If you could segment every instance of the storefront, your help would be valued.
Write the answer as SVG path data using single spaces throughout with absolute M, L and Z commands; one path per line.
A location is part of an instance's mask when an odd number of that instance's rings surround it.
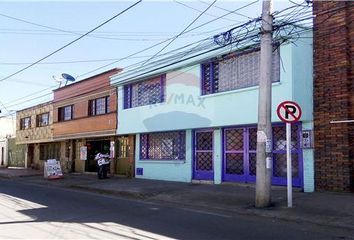
M 97 163 L 95 160 L 95 155 L 98 153 L 106 154 L 110 154 L 110 140 L 87 140 L 86 144 L 87 148 L 87 159 L 85 162 L 85 172 L 96 172 L 97 170 Z

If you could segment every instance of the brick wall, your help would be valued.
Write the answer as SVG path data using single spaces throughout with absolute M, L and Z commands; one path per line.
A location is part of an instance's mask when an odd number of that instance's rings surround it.
M 115 135 L 117 124 L 117 99 L 116 88 L 109 85 L 109 76 L 115 74 L 119 70 L 111 70 L 88 79 L 70 85 L 58 90 L 54 91 L 53 116 L 53 137 L 55 140 L 62 139 L 73 139 L 98 136 Z M 110 113 L 93 116 L 89 116 L 88 109 L 89 111 L 89 101 L 99 98 L 105 97 L 110 96 L 109 106 L 110 108 Z M 69 105 L 73 105 L 73 119 L 66 121 L 58 121 L 58 108 Z
M 121 71 L 121 69 L 112 69 L 107 71 L 86 79 L 68 85 L 54 90 L 54 102 L 58 102 L 59 101 L 77 96 L 97 90 L 106 87 L 110 86 L 110 82 L 109 77 Z
M 100 135 L 100 131 L 103 134 L 115 134 L 116 128 L 117 117 L 116 116 L 116 104 L 117 106 L 116 92 L 115 88 L 109 87 L 109 90 L 100 90 L 95 93 L 84 94 L 83 96 L 77 97 L 72 98 L 54 103 L 54 132 L 53 134 L 54 138 L 62 138 L 64 137 L 75 138 L 75 134 L 81 135 L 77 137 L 90 136 L 86 134 L 93 133 Z M 92 116 L 88 116 L 88 106 L 89 100 L 100 98 L 101 97 L 110 96 L 110 113 L 102 115 Z M 73 120 L 58 122 L 58 108 L 67 105 L 73 105 Z
M 354 191 L 354 178 L 353 155 L 354 147 L 353 143 L 354 133 L 354 123 L 330 123 L 330 121 L 337 120 L 347 120 L 354 119 L 354 90 L 353 86 L 354 78 L 354 68 L 353 64 L 354 50 L 354 2 L 345 1 L 314 1 L 314 13 L 316 16 L 314 23 L 314 115 L 315 141 L 315 182 L 317 190 L 344 191 Z

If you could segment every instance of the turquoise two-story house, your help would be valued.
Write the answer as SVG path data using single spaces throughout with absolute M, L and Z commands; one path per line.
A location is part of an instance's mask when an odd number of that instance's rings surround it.
M 181 55 L 177 53 L 162 61 L 156 61 L 133 71 L 123 72 L 111 77 L 111 83 L 117 86 L 118 96 L 118 118 L 117 135 L 135 135 L 135 145 L 127 147 L 135 149 L 134 163 L 135 177 L 140 178 L 186 182 L 197 181 L 209 181 L 216 184 L 227 182 L 254 183 L 256 178 L 256 155 L 258 102 L 259 64 L 260 53 L 259 46 L 247 43 L 240 47 L 221 46 L 216 44 L 215 52 L 205 49 L 205 53 L 190 57 L 183 56 L 186 60 L 180 61 Z M 302 116 L 299 123 L 292 125 L 293 185 L 307 191 L 314 191 L 314 157 L 312 148 L 302 146 L 301 138 L 303 130 L 313 130 L 313 90 L 312 31 L 303 31 L 295 40 L 274 43 L 272 71 L 273 171 L 272 184 L 277 185 L 286 185 L 286 153 L 285 126 L 278 118 L 276 112 L 277 105 L 285 100 L 296 101 L 302 108 Z

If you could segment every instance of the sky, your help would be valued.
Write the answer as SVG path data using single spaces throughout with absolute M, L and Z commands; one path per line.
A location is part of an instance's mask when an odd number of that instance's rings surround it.
M 76 39 L 104 22 L 138 1 L 0 1 L 0 111 L 0 117 L 21 109 L 51 100 L 52 96 L 51 91 L 60 85 L 54 81 L 53 76 L 57 78 L 63 73 L 67 73 L 75 77 L 77 81 L 116 67 L 125 68 L 135 63 L 143 61 L 160 51 L 169 41 L 122 61 L 117 62 L 118 59 L 128 56 L 177 35 L 196 19 L 212 2 L 205 0 L 185 1 L 174 0 L 170 1 L 143 1 L 93 32 L 39 63 L 9 78 L 8 76 L 26 67 Z M 218 0 L 187 29 L 189 30 L 228 13 L 228 15 L 178 37 L 161 53 L 164 53 L 185 45 L 225 31 L 261 14 L 262 1 L 224 1 Z M 281 10 L 293 4 L 288 1 L 280 0 L 274 0 L 274 10 Z M 113 63 L 96 71 L 92 70 Z M 241 8 L 235 13 L 228 12 Z

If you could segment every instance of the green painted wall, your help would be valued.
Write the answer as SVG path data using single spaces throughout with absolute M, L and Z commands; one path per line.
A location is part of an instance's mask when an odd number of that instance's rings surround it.
M 8 166 L 13 167 L 25 167 L 25 163 L 26 145 L 24 144 L 16 144 L 16 140 L 15 138 L 11 138 L 9 139 L 8 140 Z

